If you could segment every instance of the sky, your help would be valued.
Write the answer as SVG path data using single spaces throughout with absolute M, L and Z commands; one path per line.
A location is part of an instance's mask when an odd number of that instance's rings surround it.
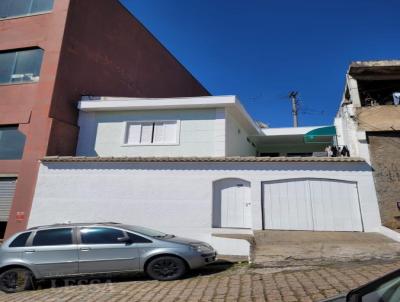
M 213 95 L 237 95 L 247 110 L 254 119 L 266 123 L 271 127 L 292 127 L 291 104 L 288 97 L 289 91 L 298 91 L 300 103 L 299 126 L 326 125 L 332 124 L 344 90 L 346 72 L 351 61 L 394 59 L 400 59 L 400 0 L 120 0 L 153 34 L 200 82 Z

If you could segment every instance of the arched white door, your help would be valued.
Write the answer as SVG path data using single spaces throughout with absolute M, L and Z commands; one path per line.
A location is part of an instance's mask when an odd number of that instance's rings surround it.
M 238 179 L 226 179 L 218 181 L 215 188 L 217 191 L 215 196 L 216 200 L 215 200 L 220 216 L 219 226 L 229 228 L 251 228 L 251 211 L 250 188 L 250 183 L 246 181 Z

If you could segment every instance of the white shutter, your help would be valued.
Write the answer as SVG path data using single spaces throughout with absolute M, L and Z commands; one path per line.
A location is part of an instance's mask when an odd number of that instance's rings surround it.
M 175 121 L 166 121 L 168 122 L 164 122 L 164 142 L 167 143 L 176 143 L 177 141 L 177 122 Z
M 177 143 L 177 135 L 178 125 L 177 121 L 161 121 L 159 122 L 128 122 L 128 129 L 126 135 L 125 144 L 172 144 Z
M 12 203 L 15 191 L 16 183 L 16 179 L 12 178 L 5 178 L 1 179 L 0 177 L 0 221 L 8 221 L 10 210 Z
M 140 143 L 143 144 L 150 144 L 152 143 L 153 127 L 153 123 L 143 123 L 142 125 L 141 138 Z
M 138 144 L 140 143 L 141 131 L 141 124 L 137 123 L 130 123 L 132 124 L 128 124 L 128 130 L 126 142 L 128 144 Z
M 155 122 L 154 127 L 154 132 L 153 143 L 163 143 L 165 140 L 165 135 L 164 122 Z

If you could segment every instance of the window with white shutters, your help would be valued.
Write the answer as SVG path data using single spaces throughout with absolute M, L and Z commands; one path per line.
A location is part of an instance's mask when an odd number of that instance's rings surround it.
M 178 121 L 161 121 L 149 122 L 128 122 L 127 124 L 124 144 L 129 145 L 153 145 L 174 144 L 178 144 Z

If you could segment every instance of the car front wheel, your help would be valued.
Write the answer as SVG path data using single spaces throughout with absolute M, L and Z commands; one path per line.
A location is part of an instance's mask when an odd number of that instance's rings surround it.
M 147 266 L 146 272 L 151 278 L 162 281 L 176 280 L 183 276 L 186 272 L 186 266 L 183 260 L 177 257 L 171 256 L 161 256 L 151 260 Z
M 1 290 L 7 293 L 14 293 L 22 291 L 31 289 L 33 288 L 34 280 L 33 274 L 28 269 L 20 268 L 12 268 L 5 271 L 0 274 L 0 290 Z

